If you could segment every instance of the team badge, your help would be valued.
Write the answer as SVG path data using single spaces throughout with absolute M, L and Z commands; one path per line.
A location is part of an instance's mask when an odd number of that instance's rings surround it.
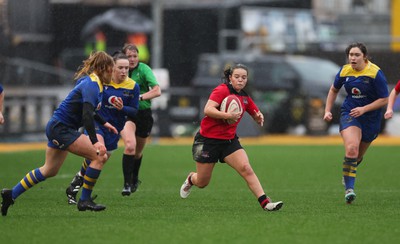
M 361 95 L 361 91 L 357 88 L 353 87 L 351 90 L 352 94 L 355 95 Z

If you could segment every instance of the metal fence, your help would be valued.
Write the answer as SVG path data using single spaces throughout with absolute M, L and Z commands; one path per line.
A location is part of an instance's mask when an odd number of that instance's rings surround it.
M 56 86 L 63 85 L 71 83 L 74 73 L 73 71 L 68 70 L 38 62 L 25 59 L 21 58 L 0 57 L 0 83 L 4 85 L 18 86 L 25 85 L 34 85 Z
M 26 140 L 26 137 L 31 137 L 37 134 L 44 136 L 44 133 L 47 122 L 56 108 L 59 100 L 57 95 L 19 95 L 6 93 L 4 104 L 4 113 L 5 123 L 0 128 L 0 141 L 14 140 L 17 138 L 21 140 Z

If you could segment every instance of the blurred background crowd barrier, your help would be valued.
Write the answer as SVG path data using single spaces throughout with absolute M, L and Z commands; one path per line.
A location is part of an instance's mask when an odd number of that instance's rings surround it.
M 266 116 L 268 122 L 263 129 L 256 127 L 249 117 L 245 117 L 238 131 L 240 136 L 258 136 L 268 134 L 303 134 L 316 135 L 337 134 L 337 123 L 326 124 L 320 119 L 329 85 L 333 80 L 334 70 L 347 61 L 343 50 L 351 42 L 364 42 L 369 49 L 371 60 L 383 69 L 389 83 L 389 90 L 400 79 L 399 66 L 400 54 L 400 0 L 175 0 L 0 0 L 0 82 L 6 91 L 5 110 L 6 124 L 0 127 L 0 141 L 33 138 L 44 138 L 44 126 L 54 109 L 72 87 L 74 72 L 92 50 L 102 50 L 111 53 L 119 49 L 127 42 L 138 44 L 141 61 L 148 63 L 154 70 L 162 87 L 163 95 L 155 100 L 153 105 L 155 121 L 153 136 L 173 137 L 192 136 L 197 129 L 203 114 L 203 107 L 211 89 L 220 83 L 224 66 L 238 62 L 250 66 L 249 91 Z M 391 126 L 383 122 L 382 133 L 393 133 Z M 312 59 L 320 60 L 314 65 L 300 66 Z M 332 63 L 323 75 L 316 73 L 325 69 L 322 64 Z M 395 108 L 397 115 L 400 106 L 397 102 Z

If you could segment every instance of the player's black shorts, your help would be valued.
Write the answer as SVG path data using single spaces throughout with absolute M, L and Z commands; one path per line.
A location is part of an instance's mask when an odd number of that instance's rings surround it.
M 237 136 L 231 140 L 212 139 L 204 137 L 198 132 L 194 138 L 194 142 L 192 148 L 192 153 L 194 161 L 201 163 L 215 163 L 219 162 L 224 163 L 224 158 L 236 151 L 242 148 Z
M 150 109 L 146 109 L 142 110 L 138 110 L 138 111 L 135 117 L 128 119 L 134 122 L 136 126 L 136 136 L 143 137 L 141 138 L 146 138 L 150 136 L 151 132 L 154 122 L 154 120 L 152 116 L 152 110 Z

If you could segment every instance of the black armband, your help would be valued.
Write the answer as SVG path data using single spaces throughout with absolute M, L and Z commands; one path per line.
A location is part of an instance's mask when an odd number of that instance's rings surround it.
M 93 118 L 99 123 L 103 125 L 106 123 L 108 122 L 106 120 L 105 121 L 103 117 L 98 114 L 99 113 L 94 112 Z
M 94 114 L 94 106 L 91 104 L 86 102 L 84 103 L 83 104 L 82 119 L 83 125 L 88 134 L 89 137 L 93 145 L 94 144 L 98 142 L 98 140 L 96 134 L 95 126 L 94 121 L 93 112 Z

